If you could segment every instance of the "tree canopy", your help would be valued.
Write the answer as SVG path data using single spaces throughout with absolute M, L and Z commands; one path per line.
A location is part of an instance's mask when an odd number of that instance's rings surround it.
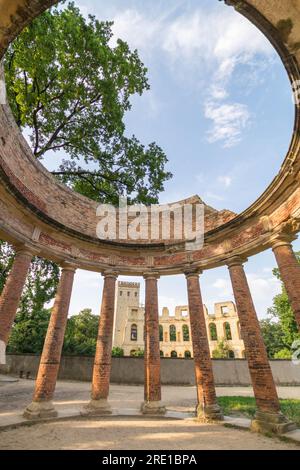
M 93 199 L 103 202 L 117 204 L 119 195 L 128 195 L 129 202 L 156 203 L 160 192 L 164 190 L 164 183 L 172 175 L 164 169 L 168 159 L 162 149 L 155 142 L 145 146 L 135 136 L 127 136 L 125 132 L 125 115 L 131 108 L 130 98 L 136 94 L 141 95 L 150 88 L 146 68 L 139 57 L 137 50 L 131 51 L 127 43 L 119 39 L 113 42 L 112 22 L 101 22 L 91 15 L 86 19 L 71 1 L 64 9 L 54 7 L 33 21 L 10 46 L 5 57 L 5 68 L 8 98 L 18 125 L 28 133 L 34 155 L 41 160 L 45 155 L 60 151 L 63 156 L 61 163 L 53 172 L 60 180 L 77 191 Z
M 268 354 L 270 358 L 285 358 L 283 359 L 291 358 L 292 354 L 292 345 L 295 340 L 300 339 L 300 335 L 293 310 L 292 310 L 288 296 L 283 283 L 281 285 L 281 293 L 275 296 L 273 300 L 273 305 L 268 310 L 268 318 L 260 322 L 261 327 Z M 281 281 L 281 277 L 278 268 L 273 269 L 273 275 Z M 295 253 L 298 261 L 300 264 L 300 253 Z

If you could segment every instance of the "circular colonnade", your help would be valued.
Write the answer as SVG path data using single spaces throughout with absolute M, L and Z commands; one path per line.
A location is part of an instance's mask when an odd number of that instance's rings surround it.
M 97 203 L 73 192 L 61 184 L 34 158 L 7 105 L 0 105 L 0 238 L 13 244 L 16 249 L 16 258 L 0 299 L 0 349 L 5 350 L 31 260 L 35 253 L 62 265 L 61 277 L 41 360 L 33 402 L 24 413 L 30 418 L 56 415 L 52 402 L 60 359 L 74 275 L 77 268 L 101 272 L 105 279 L 93 379 L 92 400 L 85 409 L 86 413 L 109 413 L 108 397 L 114 310 L 115 284 L 118 275 L 144 276 L 146 284 L 145 315 L 146 334 L 145 347 L 145 401 L 142 408 L 145 413 L 165 413 L 161 404 L 158 323 L 157 279 L 162 275 L 186 274 L 198 397 L 198 414 L 211 419 L 221 419 L 221 411 L 217 404 L 199 283 L 199 272 L 226 264 L 229 269 L 258 410 L 252 428 L 282 432 L 293 427 L 281 414 L 275 386 L 243 266 L 247 258 L 272 247 L 300 329 L 300 270 L 291 245 L 300 228 L 300 155 L 299 151 L 300 121 L 299 105 L 295 104 L 295 124 L 290 146 L 279 173 L 258 200 L 238 216 L 230 211 L 217 211 L 205 206 L 204 245 L 187 252 L 183 239 L 166 243 L 163 239 L 126 241 L 120 239 L 102 240 L 96 237 L 97 215 Z M 226 0 L 227 4 L 233 6 L 257 26 L 270 40 L 281 57 L 293 86 L 300 87 L 300 2 L 296 0 L 281 2 L 274 0 Z M 2 57 L 9 44 L 32 19 L 57 2 L 53 0 L 0 0 L 0 53 Z M 197 197 L 178 204 L 198 204 Z

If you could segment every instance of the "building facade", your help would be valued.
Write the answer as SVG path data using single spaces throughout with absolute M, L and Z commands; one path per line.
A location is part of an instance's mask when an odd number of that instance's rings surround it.
M 123 349 L 125 356 L 133 355 L 140 351 L 144 351 L 144 317 L 145 311 L 144 306 L 140 304 L 140 284 L 129 282 L 119 282 L 116 294 L 116 309 L 113 346 Z M 214 304 L 214 314 L 209 314 L 208 309 L 204 305 L 206 324 L 207 329 L 211 356 L 218 347 L 221 341 L 228 349 L 228 358 L 245 358 L 244 343 L 241 338 L 238 317 L 235 304 L 230 301 Z M 168 308 L 164 307 L 159 318 L 160 352 L 162 357 L 167 357 L 188 358 L 193 357 L 193 353 L 189 312 L 188 306 L 177 306 L 172 316 Z

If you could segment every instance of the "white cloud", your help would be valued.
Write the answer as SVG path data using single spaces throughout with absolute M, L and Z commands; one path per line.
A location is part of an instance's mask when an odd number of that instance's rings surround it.
M 232 178 L 230 176 L 226 175 L 222 175 L 218 177 L 218 182 L 222 184 L 225 188 L 229 188 L 230 187 L 232 182 Z
M 114 40 L 120 38 L 127 41 L 132 47 L 140 49 L 146 49 L 144 48 L 153 49 L 156 45 L 156 41 L 152 41 L 161 34 L 161 18 L 152 19 L 135 9 L 128 9 L 123 12 L 118 13 L 113 19 L 114 23 L 113 28 L 114 36 Z
M 205 196 L 205 200 L 209 200 L 220 201 L 220 202 L 224 200 L 225 199 L 221 196 L 215 193 L 208 191 L 210 192 L 206 192 Z
M 250 289 L 256 309 L 257 313 L 260 318 L 266 315 L 268 308 L 272 305 L 272 301 L 275 295 L 281 292 L 281 286 L 280 281 L 273 276 L 271 277 L 264 277 L 260 274 L 254 273 L 248 273 L 247 277 Z
M 246 105 L 238 103 L 227 103 L 221 104 L 211 100 L 205 103 L 205 117 L 212 121 L 212 128 L 207 133 L 207 138 L 210 143 L 221 141 L 223 144 L 224 148 L 230 148 L 240 142 L 242 133 L 249 123 L 250 119 L 250 113 Z
M 213 287 L 219 291 L 220 292 L 216 292 L 216 294 L 219 299 L 222 298 L 224 301 L 227 297 L 231 297 L 232 293 L 232 288 L 231 283 L 229 279 L 222 278 L 218 278 L 213 284 Z
M 88 5 L 99 18 L 108 15 L 114 22 L 113 30 L 116 38 L 120 37 L 128 42 L 131 48 L 137 48 L 144 61 L 156 63 L 156 57 L 163 57 L 164 64 L 171 68 L 175 78 L 180 79 L 186 87 L 190 78 L 200 86 L 204 101 L 203 115 L 212 123 L 206 135 L 208 143 L 219 143 L 226 148 L 233 147 L 241 141 L 243 134 L 250 122 L 250 114 L 246 104 L 231 102 L 228 89 L 230 82 L 240 63 L 248 67 L 247 74 L 250 82 L 244 80 L 246 89 L 250 86 L 251 78 L 259 63 L 265 64 L 273 58 L 275 53 L 273 48 L 260 31 L 245 18 L 231 8 L 219 5 L 210 9 L 196 7 L 180 15 L 176 11 L 179 6 L 183 8 L 185 2 L 177 0 L 168 8 L 160 3 L 150 8 L 132 7 L 121 11 L 102 1 L 95 3 L 89 2 Z M 153 97 L 149 109 L 155 117 L 160 112 Z M 79 0 L 79 5 L 86 9 L 87 3 Z

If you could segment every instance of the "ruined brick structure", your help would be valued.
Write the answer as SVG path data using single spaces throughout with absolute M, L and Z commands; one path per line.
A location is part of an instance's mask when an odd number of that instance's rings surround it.
M 71 191 L 57 182 L 34 158 L 25 140 L 19 131 L 7 105 L 0 105 L 0 238 L 14 245 L 18 254 L 0 301 L 0 354 L 4 352 L 31 257 L 36 253 L 63 266 L 61 282 L 52 313 L 32 404 L 26 409 L 25 416 L 38 418 L 56 414 L 52 402 L 74 273 L 76 267 L 102 273 L 109 282 L 105 282 L 95 365 L 91 406 L 88 412 L 102 413 L 109 411 L 108 390 L 110 367 L 109 351 L 112 344 L 112 320 L 114 308 L 114 285 L 117 275 L 139 276 L 145 279 L 146 289 L 145 310 L 146 332 L 145 379 L 145 401 L 142 408 L 145 413 L 164 413 L 164 408 L 160 402 L 160 378 L 157 293 L 160 277 L 173 274 L 186 275 L 196 378 L 199 416 L 221 420 L 221 412 L 216 404 L 214 384 L 199 278 L 201 271 L 220 266 L 228 266 L 231 279 L 257 405 L 257 413 L 253 423 L 253 429 L 280 433 L 293 427 L 281 413 L 277 395 L 243 266 L 247 259 L 269 248 L 273 250 L 298 323 L 300 307 L 300 266 L 296 263 L 291 244 L 300 230 L 300 155 L 299 151 L 300 125 L 299 104 L 295 104 L 295 125 L 290 147 L 277 176 L 261 196 L 239 216 L 229 211 L 218 212 L 205 205 L 204 244 L 187 251 L 180 237 L 171 243 L 161 239 L 148 241 L 141 239 L 129 243 L 119 238 L 112 240 L 99 240 L 96 236 L 96 203 Z M 226 0 L 225 3 L 232 6 L 256 25 L 271 41 L 281 58 L 291 81 L 300 83 L 300 17 L 299 2 L 294 0 Z M 47 8 L 57 2 L 53 0 L 0 0 L 0 58 L 9 44 L 29 22 Z M 194 197 L 188 201 L 195 205 L 198 199 Z
M 144 350 L 145 306 L 140 303 L 140 283 L 120 281 L 118 285 L 115 308 L 115 322 L 113 346 L 122 349 L 125 356 L 133 356 Z M 218 346 L 219 342 L 223 342 L 228 349 L 228 358 L 245 358 L 245 346 L 241 336 L 238 316 L 235 304 L 229 301 L 214 304 L 214 314 L 209 314 L 207 307 L 204 304 L 205 321 L 211 357 Z M 188 305 L 175 307 L 175 312 L 170 313 L 169 308 L 163 307 L 159 320 L 160 357 L 193 358 L 193 347 L 191 335 L 191 325 Z

